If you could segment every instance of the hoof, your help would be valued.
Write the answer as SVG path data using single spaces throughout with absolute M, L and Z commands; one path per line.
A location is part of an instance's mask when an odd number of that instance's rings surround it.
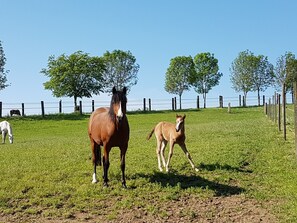
M 194 168 L 196 172 L 199 172 L 199 169 L 198 168 Z
M 96 180 L 92 180 L 92 184 L 95 184 L 99 181 Z

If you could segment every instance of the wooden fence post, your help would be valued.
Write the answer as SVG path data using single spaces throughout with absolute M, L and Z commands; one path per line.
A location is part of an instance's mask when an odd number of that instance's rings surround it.
M 44 101 L 41 101 L 41 112 L 43 119 L 45 115 L 44 105 Z
M 297 83 L 296 80 L 293 84 L 294 98 L 294 118 L 295 134 L 295 144 L 296 156 L 297 154 Z
M 2 102 L 0 102 L 0 118 L 2 118 Z
M 280 104 L 281 99 L 280 101 L 281 95 L 279 94 L 277 94 L 277 100 L 278 110 L 277 108 L 278 112 L 278 130 L 281 131 L 281 102 Z
M 92 101 L 92 112 L 94 112 L 95 108 L 95 104 L 93 99 Z
M 151 99 L 149 97 L 149 111 L 151 111 Z
M 143 98 L 143 110 L 145 113 L 146 109 L 146 98 Z
M 200 108 L 199 95 L 197 97 L 197 109 L 199 109 Z
M 283 98 L 282 96 L 283 101 L 282 99 L 283 109 L 283 128 L 284 140 L 286 140 L 286 87 L 284 83 L 283 82 L 282 90 Z
M 239 107 L 241 107 L 241 95 L 239 95 Z
M 25 110 L 24 106 L 24 103 L 20 104 L 22 105 L 22 116 L 25 116 L 24 108 Z
M 265 95 L 263 95 L 263 107 L 265 104 Z
M 172 111 L 174 111 L 174 98 L 172 98 Z

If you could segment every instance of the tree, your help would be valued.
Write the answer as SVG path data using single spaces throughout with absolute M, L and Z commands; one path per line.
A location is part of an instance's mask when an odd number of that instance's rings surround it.
M 77 109 L 77 98 L 90 97 L 94 94 L 99 94 L 102 90 L 103 84 L 102 73 L 104 69 L 104 65 L 102 59 L 99 57 L 91 57 L 86 53 L 81 52 L 83 51 L 79 51 L 67 56 L 64 54 L 55 59 L 55 56 L 50 56 L 48 60 L 48 67 L 41 70 L 41 74 L 42 73 L 51 79 L 43 84 L 46 90 L 51 90 L 55 97 L 59 97 L 66 96 L 74 98 L 74 105 Z
M 260 106 L 260 91 L 264 91 L 270 86 L 273 84 L 274 74 L 273 70 L 273 66 L 268 60 L 268 58 L 262 55 L 256 56 L 253 58 L 255 65 L 254 63 L 255 69 L 253 75 L 252 82 L 253 80 L 253 90 L 256 91 L 257 91 L 258 99 L 258 106 Z
M 223 74 L 219 72 L 218 60 L 214 57 L 214 55 L 209 53 L 202 53 L 198 54 L 194 57 L 194 61 L 195 71 L 194 76 L 191 76 L 191 85 L 193 85 L 196 92 L 203 95 L 204 103 L 204 108 L 206 108 L 206 96 L 209 91 L 215 86 L 219 84 L 219 81 Z
M 103 73 L 103 79 L 105 80 L 105 84 L 104 91 L 107 92 L 111 92 L 111 89 L 115 86 L 118 90 L 124 88 L 122 87 L 127 87 L 128 91 L 130 90 L 132 86 L 137 84 L 138 79 L 137 74 L 139 70 L 139 66 L 136 62 L 136 58 L 132 54 L 130 51 L 125 52 L 120 50 L 115 50 L 112 52 L 107 51 L 103 56 L 103 60 L 105 65 L 105 69 Z
M 179 96 L 180 108 L 181 109 L 182 108 L 181 103 L 181 97 L 183 93 L 185 90 L 189 90 L 190 86 L 190 77 L 194 75 L 195 71 L 194 64 L 193 60 L 191 56 L 185 57 L 187 56 L 179 56 L 172 59 L 171 58 L 170 64 L 167 70 L 165 78 L 165 90 L 169 93 L 177 94 Z
M 292 85 L 292 81 L 294 73 L 294 68 L 295 55 L 290 52 L 286 52 L 285 55 L 282 55 L 277 59 L 276 64 L 274 71 L 274 75 L 276 86 L 282 88 L 286 92 Z
M 6 75 L 7 75 L 9 71 L 7 70 L 5 70 L 6 59 L 2 45 L 1 40 L 0 42 L 0 90 L 2 90 L 8 86 L 10 85 L 8 84 L 7 83 L 7 79 Z
M 245 98 L 244 102 L 244 106 L 246 106 L 246 102 L 247 94 L 249 91 L 253 90 L 254 83 L 253 82 L 253 74 L 255 73 L 256 67 L 255 58 L 253 54 L 248 50 L 245 51 L 241 52 L 240 52 L 237 58 L 232 62 L 230 70 L 231 74 L 231 82 L 233 86 L 233 87 L 237 92 L 242 91 L 244 94 L 244 98 Z

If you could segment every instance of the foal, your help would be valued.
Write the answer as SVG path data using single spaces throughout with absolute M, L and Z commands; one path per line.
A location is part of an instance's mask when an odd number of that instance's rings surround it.
M 3 145 L 5 143 L 5 139 L 8 132 L 8 134 L 10 143 L 12 144 L 13 142 L 13 137 L 11 125 L 10 126 L 9 122 L 5 121 L 1 121 L 3 122 L 0 122 L 0 130 L 2 133 L 2 141 Z
M 197 171 L 200 171 L 195 166 L 189 153 L 187 150 L 185 142 L 185 128 L 184 124 L 186 115 L 182 116 L 178 115 L 176 115 L 176 126 L 172 123 L 166 122 L 160 122 L 155 126 L 147 137 L 147 140 L 149 140 L 154 132 L 157 140 L 157 149 L 156 149 L 158 161 L 158 166 L 160 171 L 163 171 L 161 163 L 161 158 L 162 160 L 163 165 L 165 168 L 168 173 L 169 169 L 170 160 L 173 154 L 173 149 L 175 144 L 178 144 L 181 148 L 187 157 L 192 167 L 193 168 Z M 170 144 L 170 148 L 167 163 L 165 162 L 165 158 L 164 153 L 168 140 Z

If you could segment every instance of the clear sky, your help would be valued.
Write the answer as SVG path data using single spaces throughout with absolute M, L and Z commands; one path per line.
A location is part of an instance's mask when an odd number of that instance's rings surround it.
M 149 0 L 145 1 L 133 0 L 42 0 L 0 0 L 0 38 L 7 60 L 5 68 L 10 71 L 8 75 L 8 81 L 11 85 L 0 92 L 0 101 L 17 103 L 22 102 L 57 101 L 58 99 L 52 96 L 51 91 L 44 90 L 43 83 L 48 80 L 40 71 L 47 66 L 47 61 L 50 55 L 59 56 L 64 53 L 68 55 L 80 50 L 93 56 L 101 56 L 107 51 L 118 49 L 132 52 L 141 68 L 138 73 L 138 84 L 134 86 L 128 96 L 128 100 L 147 98 L 158 99 L 165 99 L 173 97 L 164 90 L 165 74 L 171 58 L 178 56 L 194 56 L 199 53 L 210 52 L 218 59 L 220 72 L 224 73 L 219 85 L 211 90 L 207 97 L 216 97 L 220 95 L 231 97 L 239 95 L 232 88 L 229 69 L 233 60 L 237 57 L 238 53 L 247 49 L 257 55 L 261 54 L 266 56 L 274 66 L 277 59 L 287 51 L 297 54 L 297 0 L 250 0 L 246 1 L 230 0 L 178 0 Z M 197 94 L 193 89 L 183 94 L 183 99 L 196 98 Z M 107 99 L 107 95 L 94 96 L 95 100 Z M 270 89 L 265 95 L 272 95 L 273 89 Z

